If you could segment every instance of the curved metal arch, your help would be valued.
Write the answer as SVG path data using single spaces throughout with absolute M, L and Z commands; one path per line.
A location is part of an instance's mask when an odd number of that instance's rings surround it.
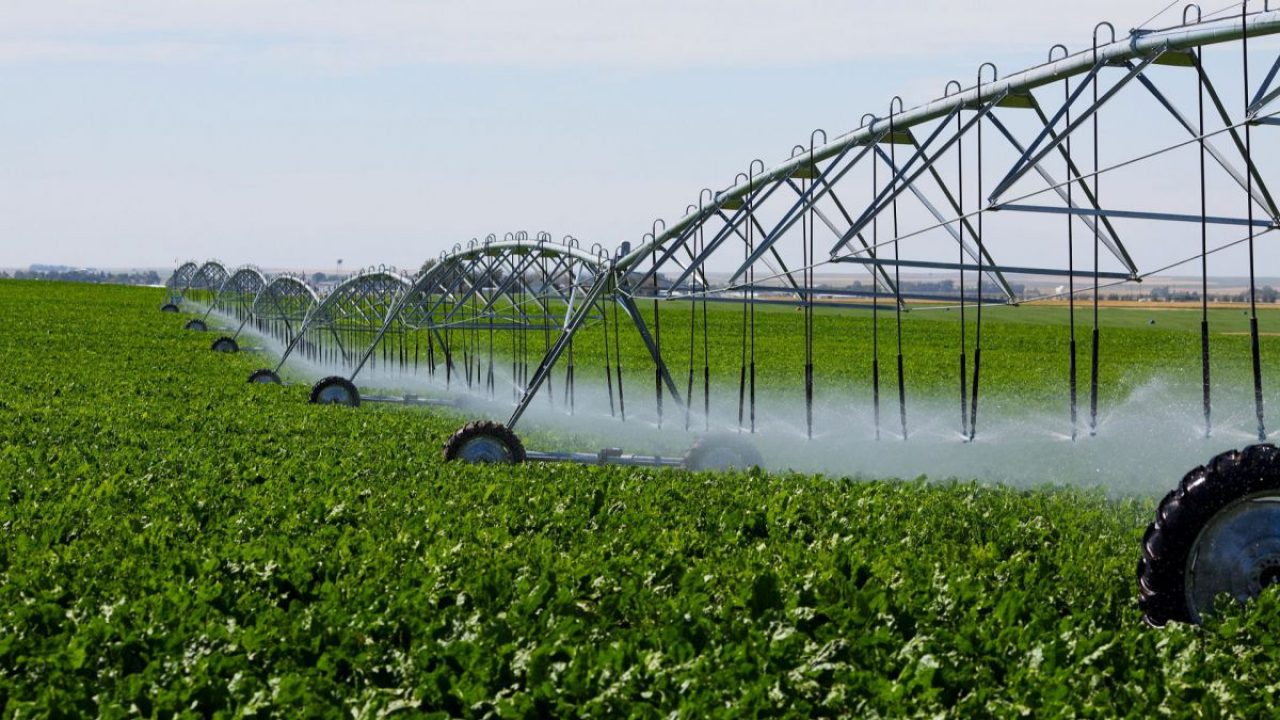
M 220 292 L 250 293 L 256 296 L 267 284 L 266 276 L 258 267 L 251 265 L 243 265 L 233 270 L 220 290 Z
M 229 273 L 221 262 L 215 260 L 211 260 L 202 264 L 192 276 L 186 288 L 187 291 L 201 291 L 218 292 L 229 277 Z
M 322 298 L 305 317 L 289 341 L 275 369 L 278 373 L 294 351 L 309 335 L 318 341 L 328 335 L 336 344 L 337 357 L 343 364 L 354 360 L 356 348 L 351 346 L 351 334 L 376 333 L 383 326 L 391 308 L 412 285 L 412 279 L 400 273 L 385 269 L 371 269 L 361 271 L 349 277 Z
M 210 260 L 199 266 L 191 278 L 183 294 L 183 298 L 197 304 L 206 317 L 215 307 L 221 289 L 230 276 L 222 262 Z
M 595 252 L 584 251 L 572 236 L 556 242 L 545 232 L 530 240 L 527 233 L 508 233 L 503 241 L 491 234 L 485 241 L 473 240 L 464 245 L 456 244 L 452 251 L 442 253 L 434 265 L 419 276 L 388 312 L 381 328 L 358 360 L 349 379 L 354 380 L 386 336 L 393 331 L 425 331 L 440 342 L 446 354 L 446 364 L 452 363 L 448 348 L 450 332 L 485 331 L 523 332 L 528 331 L 560 332 L 581 304 L 583 295 L 607 273 L 611 260 L 598 245 Z
M 166 281 L 167 301 L 175 304 L 181 300 L 199 266 L 195 261 L 187 261 L 178 266 Z
M 582 281 L 584 273 L 594 281 L 608 266 L 608 258 L 585 251 L 574 245 L 546 240 L 513 239 L 480 243 L 444 254 L 433 267 L 415 279 L 411 288 L 400 298 L 387 317 L 388 325 L 397 320 L 411 327 L 434 327 L 433 313 L 451 304 L 441 324 L 450 324 L 457 310 L 476 297 L 481 304 L 477 314 L 486 317 L 493 314 L 496 303 L 503 298 L 515 309 L 520 305 L 512 295 L 517 291 L 534 297 L 533 301 L 545 312 L 548 308 L 542 300 L 542 295 L 555 294 L 558 300 L 568 300 L 555 284 L 558 277 L 564 285 L 571 286 Z M 538 288 L 531 287 L 526 276 L 531 271 L 549 274 Z M 549 259 L 560 261 L 552 268 L 537 263 Z
M 175 291 L 180 293 L 188 287 L 191 279 L 195 274 L 200 266 L 194 261 L 187 261 L 178 266 L 171 275 L 166 282 L 166 286 Z
M 304 279 L 288 274 L 273 277 L 256 296 L 252 308 L 253 315 L 262 320 L 277 320 L 295 322 L 302 322 L 320 301 L 316 292 Z
M 1035 88 L 1094 71 L 1096 67 L 1122 65 L 1163 52 L 1176 51 L 1237 40 L 1246 34 L 1251 37 L 1280 33 L 1280 11 L 1265 10 L 1242 18 L 1236 16 L 1134 34 L 1103 45 L 1083 50 L 986 83 L 981 83 L 896 114 L 892 120 L 894 133 L 899 133 L 928 122 L 946 117 L 963 109 L 978 109 L 1003 102 L 1009 96 L 1021 96 Z M 838 157 L 854 148 L 877 144 L 890 130 L 890 118 L 878 118 L 807 153 L 788 159 L 746 180 L 740 180 L 713 196 L 712 202 L 670 224 L 664 231 L 643 242 L 617 260 L 619 271 L 628 272 L 654 253 L 654 246 L 661 247 L 682 236 L 689 228 L 718 213 L 738 208 L 746 197 L 773 183 L 783 182 L 806 171 L 806 166 Z
M 251 308 L 257 296 L 266 284 L 264 275 L 257 267 L 245 265 L 237 268 L 227 276 L 216 292 L 205 314 L 206 318 L 215 310 L 227 316 L 232 316 L 243 325 L 251 316 Z M 211 271 L 210 276 L 215 275 L 217 271 Z
M 588 265 L 597 270 L 602 270 L 607 264 L 607 258 L 602 258 L 600 254 L 594 254 L 579 247 L 555 241 L 526 240 L 494 241 L 448 253 L 446 257 L 441 258 L 441 262 L 470 258 L 509 251 L 519 254 L 532 252 L 550 257 L 571 257 Z
M 257 330 L 286 345 L 291 344 L 309 315 L 319 303 L 317 293 L 303 278 L 287 274 L 274 277 L 254 296 L 249 313 Z
M 413 284 L 411 278 L 400 273 L 388 270 L 371 269 L 359 272 L 346 279 L 323 297 L 306 320 L 308 326 L 318 323 L 331 322 L 342 317 L 343 312 L 351 309 L 363 299 L 376 296 L 381 297 L 393 296 L 397 298 Z

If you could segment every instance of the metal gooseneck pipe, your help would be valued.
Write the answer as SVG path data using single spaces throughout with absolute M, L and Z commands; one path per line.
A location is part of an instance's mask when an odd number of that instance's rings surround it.
M 1078 53 L 946 96 L 906 110 L 894 118 L 896 128 L 904 129 L 948 115 L 957 107 L 976 107 L 1003 94 L 1017 94 L 1090 71 L 1097 61 L 1116 63 L 1142 58 L 1159 49 L 1179 50 L 1237 40 L 1246 35 L 1256 37 L 1280 33 L 1280 10 L 1268 10 L 1258 13 L 1203 22 L 1189 27 L 1180 26 L 1138 34 Z M 805 157 L 792 158 L 764 171 L 747 181 L 741 180 L 716 195 L 715 204 L 722 207 L 724 203 L 739 200 L 751 190 L 792 175 L 809 158 Z M 889 121 L 884 117 L 836 138 L 813 152 L 814 163 L 836 156 L 850 146 L 864 145 L 888 128 Z M 691 213 L 674 222 L 651 242 L 662 244 L 678 236 L 688 225 L 702 219 L 699 213 Z M 619 259 L 619 268 L 626 272 L 652 251 L 642 245 Z

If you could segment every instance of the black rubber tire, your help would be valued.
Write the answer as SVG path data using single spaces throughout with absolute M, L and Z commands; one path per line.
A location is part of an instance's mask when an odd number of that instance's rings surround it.
M 310 396 L 310 402 L 317 404 L 339 404 L 354 407 L 360 407 L 360 393 L 353 383 L 345 377 L 337 376 L 331 376 L 322 379 L 314 384 Z M 347 400 L 331 399 L 323 399 L 321 394 L 332 387 L 338 387 L 346 391 Z
M 211 345 L 211 350 L 215 352 L 234 353 L 239 351 L 238 343 L 232 337 L 222 336 L 215 340 Z
M 1280 490 L 1280 450 L 1270 444 L 1260 444 L 1219 454 L 1206 465 L 1195 468 L 1186 474 L 1176 489 L 1167 494 L 1158 506 L 1154 520 L 1145 531 L 1137 571 L 1139 606 L 1147 623 L 1161 627 L 1171 621 L 1196 622 L 1188 603 L 1186 581 L 1191 554 L 1201 533 L 1214 516 L 1240 499 L 1265 491 Z
M 179 313 L 179 308 L 176 304 L 172 303 L 166 303 L 160 308 L 161 312 L 170 313 Z
M 487 437 L 502 443 L 505 447 L 510 458 L 510 464 L 520 464 L 526 462 L 526 452 L 522 442 L 514 432 L 503 424 L 492 421 L 482 420 L 469 422 L 450 436 L 443 446 L 443 456 L 445 461 L 464 460 L 462 454 L 467 444 L 479 437 Z
M 203 332 L 207 330 L 207 326 L 202 319 L 192 319 L 187 322 L 184 327 L 185 329 L 194 331 Z
M 270 369 L 259 369 L 250 374 L 248 378 L 248 383 L 255 384 L 273 384 L 282 385 L 281 377 L 274 371 Z
M 694 471 L 722 471 L 732 469 L 745 470 L 763 465 L 764 460 L 761 454 L 745 435 L 738 433 L 717 433 L 698 437 L 694 444 L 684 457 L 684 468 Z

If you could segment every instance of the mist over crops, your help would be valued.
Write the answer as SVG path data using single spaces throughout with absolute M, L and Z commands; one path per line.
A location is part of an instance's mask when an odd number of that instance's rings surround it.
M 1032 306 L 988 310 L 977 433 L 972 442 L 963 435 L 958 371 L 959 327 L 955 313 L 919 312 L 905 317 L 904 340 L 907 434 L 903 437 L 894 366 L 893 319 L 881 318 L 880 418 L 877 429 L 871 381 L 870 314 L 864 311 L 825 311 L 819 315 L 811 439 L 802 390 L 801 330 L 791 309 L 760 309 L 754 432 L 748 391 L 740 387 L 743 348 L 738 307 L 714 304 L 709 311 L 708 352 L 703 353 L 701 327 L 682 322 L 691 308 L 679 304 L 664 310 L 664 357 L 682 399 L 678 404 L 665 388 L 662 418 L 658 419 L 652 360 L 636 338 L 623 334 L 624 393 L 620 401 L 616 378 L 605 379 L 603 337 L 590 327 L 576 337 L 572 412 L 565 386 L 565 356 L 520 421 L 518 429 L 530 449 L 592 451 L 605 447 L 680 457 L 700 433 L 744 433 L 759 448 L 769 470 L 820 473 L 833 477 L 911 477 L 977 479 L 1019 487 L 1055 484 L 1102 488 L 1113 494 L 1162 495 L 1186 472 L 1226 448 L 1256 442 L 1256 420 L 1248 371 L 1248 338 L 1239 332 L 1248 325 L 1236 310 L 1211 309 L 1213 371 L 1211 433 L 1206 436 L 1199 358 L 1199 309 L 1110 308 L 1104 316 L 1098 422 L 1093 434 L 1089 425 L 1087 325 L 1080 328 L 1078 408 L 1074 439 L 1069 409 L 1065 308 Z M 518 397 L 511 347 L 500 340 L 493 344 L 494 393 L 478 382 L 470 387 L 458 369 L 446 384 L 444 370 L 386 365 L 363 369 L 356 381 L 366 393 L 411 393 L 454 403 L 463 415 L 506 421 Z M 299 383 L 351 372 L 346 366 L 309 363 L 294 353 L 285 367 Z M 1264 378 L 1280 372 L 1280 338 L 1264 337 Z M 1280 409 L 1280 384 L 1265 383 L 1267 406 Z M 489 371 L 488 345 L 477 345 L 479 372 Z M 265 342 L 268 357 L 279 357 L 283 347 Z M 710 375 L 709 396 L 704 396 L 704 365 Z

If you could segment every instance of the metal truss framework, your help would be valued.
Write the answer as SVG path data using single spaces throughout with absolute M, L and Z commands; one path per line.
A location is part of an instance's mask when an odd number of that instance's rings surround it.
M 1024 303 L 1011 277 L 1062 278 L 1070 289 L 1061 296 L 1071 304 L 1071 427 L 1077 431 L 1076 297 L 1083 294 L 1093 308 L 1088 383 L 1088 430 L 1096 431 L 1098 411 L 1098 289 L 1110 284 L 1136 281 L 1163 268 L 1141 267 L 1121 230 L 1126 220 L 1169 227 L 1199 225 L 1202 243 L 1189 262 L 1240 243 L 1249 243 L 1250 300 L 1254 295 L 1253 242 L 1278 226 L 1280 215 L 1250 138 L 1254 128 L 1280 123 L 1267 109 L 1280 93 L 1273 85 L 1280 66 L 1278 57 L 1259 86 L 1248 82 L 1248 38 L 1280 32 L 1280 12 L 1266 11 L 1204 20 L 1191 5 L 1182 25 L 1118 39 L 1108 22 L 1096 27 L 1091 47 L 1073 54 L 1056 45 L 1045 64 L 1001 78 L 991 64 L 981 66 L 975 84 L 949 83 L 942 98 L 909 110 L 895 97 L 886 116 L 865 115 L 860 128 L 828 142 L 819 130 L 786 161 L 769 169 L 757 159 L 724 191 L 704 190 L 683 217 L 667 226 L 659 221 L 639 246 L 622 252 L 604 282 L 623 295 L 653 297 L 656 329 L 661 301 L 725 299 L 749 306 L 784 299 L 805 309 L 805 397 L 811 419 L 813 396 L 812 311 L 819 304 L 869 307 L 875 318 L 889 310 L 897 327 L 896 374 L 901 438 L 908 434 L 901 336 L 901 314 L 919 304 L 956 303 L 962 312 L 958 371 L 963 435 L 974 438 L 978 419 L 983 305 Z M 1160 173 L 1159 159 L 1180 150 L 1199 155 L 1200 207 L 1136 208 L 1130 180 L 1104 185 L 1101 180 L 1114 174 Z M 1164 123 L 1182 134 L 1176 141 L 1101 163 L 1099 148 L 1108 141 L 1099 119 L 1112 104 L 1137 101 L 1144 98 L 1151 114 L 1142 123 Z M 1009 245 L 992 227 L 994 215 L 1037 218 L 1036 246 L 1058 246 L 1061 260 L 1036 266 L 1000 262 L 996 248 Z M 1206 48 L 1224 43 L 1228 78 L 1238 84 L 1241 66 L 1248 101 L 1233 112 L 1204 60 Z M 1208 212 L 1206 166 L 1240 188 L 1239 212 L 1227 215 Z M 960 278 L 958 293 L 917 292 L 901 279 L 903 270 L 946 271 Z M 862 267 L 868 282 L 843 289 L 816 285 L 816 268 Z M 741 396 L 750 397 L 754 426 L 755 330 L 745 333 Z M 1259 436 L 1265 436 L 1255 306 L 1252 311 L 1255 394 Z M 871 368 L 877 432 L 880 426 L 880 333 L 873 330 Z M 1207 319 L 1203 329 L 1205 427 L 1210 428 Z M 977 340 L 966 348 L 965 307 L 972 307 Z M 1169 87 L 1199 99 L 1191 109 L 1179 107 Z M 1221 227 L 1239 232 L 1229 240 L 1206 240 Z M 514 424 L 529 401 L 527 396 L 510 418 Z M 909 207 L 918 219 L 913 228 L 904 219 Z M 656 385 L 660 414 L 663 387 Z
M 580 285 L 594 283 L 608 259 L 601 247 L 585 253 L 573 237 L 557 243 L 544 233 L 532 240 L 524 233 L 515 233 L 500 240 L 491 235 L 482 242 L 475 240 L 441 255 L 433 265 L 415 279 L 406 293 L 391 307 L 381 327 L 352 372 L 352 381 L 387 344 L 406 348 L 411 338 L 415 360 L 425 350 L 428 375 L 442 374 L 447 388 L 457 380 L 469 387 L 482 387 L 492 395 L 496 390 L 497 364 L 507 355 L 510 362 L 510 383 L 514 392 L 528 382 L 530 340 L 541 336 L 545 351 L 553 334 L 563 330 L 565 314 L 572 313 L 580 300 Z M 567 371 L 566 390 L 572 386 L 572 367 Z M 506 337 L 503 350 L 496 347 Z
M 182 301 L 183 296 L 190 284 L 192 278 L 198 269 L 198 265 L 191 260 L 178 266 L 166 282 L 166 304 L 178 305 Z
M 233 337 L 237 337 L 246 324 L 254 320 L 252 312 L 253 305 L 258 295 L 266 287 L 266 279 L 262 272 L 255 267 L 246 265 L 235 269 L 226 278 L 217 290 L 202 319 L 206 320 L 215 311 L 238 324 Z
M 663 357 L 662 306 L 728 301 L 744 307 L 738 423 L 754 430 L 756 386 L 755 307 L 783 301 L 804 311 L 804 394 L 811 435 L 814 391 L 813 312 L 819 305 L 870 311 L 869 364 L 877 437 L 881 427 L 881 323 L 893 323 L 898 435 L 909 436 L 901 328 L 903 312 L 941 304 L 958 306 L 957 366 L 962 434 L 971 439 L 977 434 L 984 306 L 1024 303 L 1026 279 L 1056 279 L 1067 287 L 1058 297 L 1070 305 L 1070 432 L 1097 430 L 1100 340 L 1097 309 L 1100 289 L 1169 269 L 1145 262 L 1131 237 L 1154 227 L 1198 231 L 1197 250 L 1173 266 L 1199 261 L 1203 283 L 1209 254 L 1248 243 L 1255 400 L 1259 435 L 1265 436 L 1253 261 L 1254 240 L 1280 226 L 1280 216 L 1253 133 L 1280 122 L 1272 106 L 1280 94 L 1280 57 L 1257 84 L 1249 78 L 1249 39 L 1280 32 L 1280 13 L 1267 10 L 1204 18 L 1190 5 L 1181 25 L 1118 37 L 1108 23 L 1098 25 L 1089 48 L 1071 54 L 1060 44 L 1049 51 L 1048 62 L 1001 78 L 992 64 L 981 65 L 973 85 L 951 81 L 940 98 L 909 110 L 895 97 L 885 115 L 865 115 L 858 129 L 830 140 L 819 130 L 775 167 L 753 160 L 725 191 L 706 190 L 670 225 L 657 221 L 638 246 L 582 251 L 575 240 L 516 234 L 455 246 L 413 279 L 384 268 L 355 274 L 308 310 L 273 308 L 258 295 L 252 313 L 274 312 L 290 337 L 277 371 L 293 352 L 344 368 L 350 379 L 375 369 L 415 373 L 424 356 L 428 374 L 496 395 L 498 366 L 509 361 L 513 427 L 543 387 L 563 358 L 566 407 L 573 410 L 574 338 L 591 326 L 613 327 L 616 343 L 619 311 L 628 317 L 651 356 L 659 424 L 665 399 L 688 411 Z M 1157 185 L 1167 156 L 1188 154 L 1198 170 L 1198 204 L 1133 189 Z M 1087 421 L 1079 419 L 1076 303 L 1088 303 Z M 1117 124 L 1133 124 L 1135 111 L 1160 139 L 1151 148 L 1107 146 Z M 195 270 L 184 264 L 171 280 L 171 297 L 190 271 L 186 292 L 210 287 L 220 265 L 211 262 Z M 1205 429 L 1211 428 L 1207 304 L 1201 330 Z M 944 292 L 903 277 L 903 272 L 949 272 L 959 283 Z M 818 269 L 854 269 L 864 280 L 840 288 L 819 280 Z M 620 357 L 616 375 L 606 366 L 610 406 L 623 403 Z M 1209 189 L 1239 194 L 1234 206 L 1210 213 Z M 1000 259 L 1033 242 L 1037 263 Z M 1245 102 L 1229 101 L 1221 87 L 1244 87 Z M 684 397 L 693 395 L 692 358 Z
M 275 369 L 278 373 L 295 351 L 306 360 L 337 367 L 352 368 L 361 350 L 366 347 L 390 308 L 411 285 L 411 279 L 395 270 L 386 266 L 358 272 L 345 280 L 322 298 L 304 318 L 286 347 Z M 285 322 L 296 322 L 296 316 Z
M 547 400 L 555 405 L 551 374 L 556 361 L 567 355 L 562 384 L 564 406 L 572 413 L 575 405 L 574 334 L 586 324 L 596 325 L 608 336 L 608 310 L 613 309 L 614 334 L 618 332 L 619 310 L 629 318 L 659 370 L 659 377 L 672 394 L 678 394 L 641 313 L 629 295 L 607 281 L 613 260 L 598 244 L 586 252 L 572 236 L 557 242 L 544 232 L 533 238 L 522 232 L 454 246 L 411 282 L 410 286 L 388 310 L 384 321 L 348 375 L 352 381 L 381 357 L 383 368 L 415 373 L 425 364 L 427 378 L 441 379 L 446 389 L 457 385 L 495 397 L 499 383 L 510 387 L 513 401 L 523 409 L 534 393 L 529 388 L 548 386 Z M 621 397 L 621 370 L 618 366 L 616 378 Z M 614 375 L 609 374 L 611 404 Z M 625 408 L 619 396 L 618 408 L 625 416 Z
M 221 289 L 230 276 L 223 264 L 213 259 L 200 265 L 186 285 L 182 295 L 183 299 L 191 302 L 206 311 L 213 306 Z
M 314 289 L 303 278 L 283 273 L 272 278 L 254 298 L 250 312 L 255 320 L 255 325 L 259 331 L 286 346 L 292 343 L 308 316 L 320 302 Z

